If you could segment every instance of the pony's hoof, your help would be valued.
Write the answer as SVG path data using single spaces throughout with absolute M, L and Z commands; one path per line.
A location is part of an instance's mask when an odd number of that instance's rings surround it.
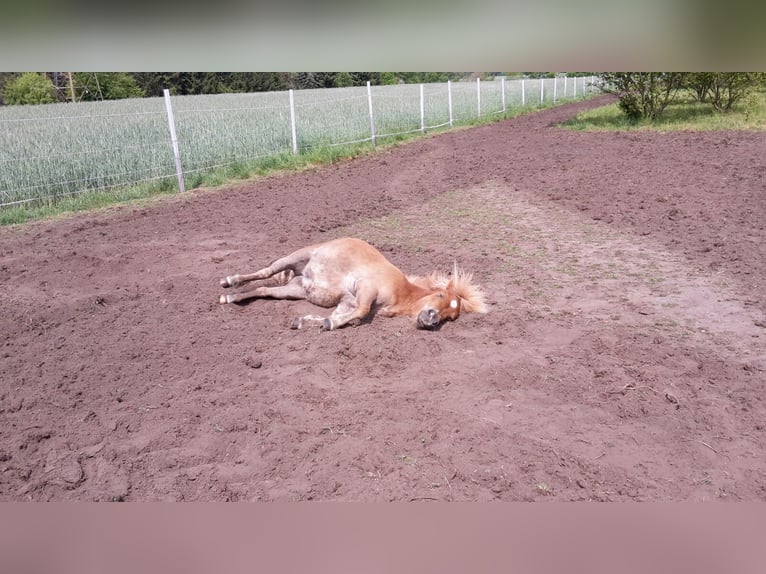
M 222 304 L 229 304 L 234 302 L 234 295 L 230 294 L 222 294 L 219 298 L 219 303 Z
M 333 330 L 333 327 L 331 319 L 327 318 L 325 318 L 322 323 L 321 328 L 322 331 L 328 331 Z
M 224 288 L 226 288 L 234 286 L 234 284 L 233 277 L 225 277 L 220 280 L 220 286 Z
M 301 328 L 302 326 L 302 318 L 298 317 L 296 317 L 291 321 L 290 325 L 290 329 L 296 330 Z

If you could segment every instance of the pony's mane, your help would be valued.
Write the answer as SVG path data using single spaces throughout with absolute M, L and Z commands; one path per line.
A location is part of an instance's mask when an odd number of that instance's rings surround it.
M 473 274 L 462 270 L 455 264 L 451 275 L 440 271 L 436 271 L 425 277 L 412 276 L 407 277 L 409 281 L 425 288 L 434 289 L 445 289 L 452 282 L 452 288 L 462 301 L 461 307 L 464 312 L 469 313 L 487 313 L 486 296 L 480 287 L 473 283 Z

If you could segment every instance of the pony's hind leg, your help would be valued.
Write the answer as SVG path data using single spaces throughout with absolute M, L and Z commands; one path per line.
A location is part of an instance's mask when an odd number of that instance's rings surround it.
M 291 278 L 294 273 L 291 269 L 287 269 L 276 271 L 271 266 L 249 274 L 239 274 L 225 277 L 220 280 L 220 285 L 225 288 L 232 287 L 237 287 L 253 281 L 266 280 L 270 279 L 274 281 L 278 284 L 286 284 Z
M 238 274 L 225 277 L 220 280 L 221 287 L 237 287 L 252 281 L 267 279 L 277 274 L 288 270 L 297 275 L 301 274 L 303 270 L 310 258 L 313 250 L 310 248 L 303 248 L 275 261 L 269 266 L 250 274 Z
M 307 294 L 304 288 L 300 277 L 294 277 L 290 282 L 284 285 L 274 286 L 259 286 L 249 290 L 237 293 L 222 294 L 219 299 L 219 304 L 225 304 L 238 303 L 249 299 L 256 298 L 293 299 L 305 299 Z

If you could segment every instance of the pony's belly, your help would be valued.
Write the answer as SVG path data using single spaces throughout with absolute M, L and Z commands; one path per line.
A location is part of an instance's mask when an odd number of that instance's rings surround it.
M 306 299 L 312 304 L 323 307 L 333 307 L 339 304 L 342 298 L 342 292 L 328 283 L 324 281 L 303 277 L 303 286 L 306 293 Z

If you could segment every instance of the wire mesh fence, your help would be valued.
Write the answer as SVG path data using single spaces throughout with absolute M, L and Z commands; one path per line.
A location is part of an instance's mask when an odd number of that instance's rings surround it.
M 518 108 L 569 101 L 595 91 L 593 77 L 558 77 L 542 79 L 525 79 L 359 87 L 239 94 L 226 94 L 137 99 L 38 106 L 8 106 L 0 108 L 0 207 L 33 202 L 53 202 L 62 197 L 154 182 L 167 186 L 182 185 L 183 177 L 236 164 L 324 147 L 365 142 L 376 142 L 414 132 L 438 129 L 505 114 Z M 177 159 L 169 130 L 169 115 L 177 135 Z

